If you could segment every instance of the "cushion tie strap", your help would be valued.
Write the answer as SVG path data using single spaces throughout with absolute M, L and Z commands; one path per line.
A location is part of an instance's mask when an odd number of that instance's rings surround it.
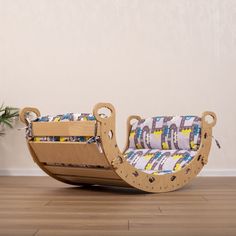
M 213 136 L 212 137 L 215 141 L 216 144 L 219 149 L 221 149 L 221 146 L 218 140 Z

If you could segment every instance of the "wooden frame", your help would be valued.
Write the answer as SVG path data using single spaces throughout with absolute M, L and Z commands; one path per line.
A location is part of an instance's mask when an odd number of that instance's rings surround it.
M 212 112 L 204 112 L 201 121 L 201 143 L 196 155 L 186 167 L 174 173 L 161 175 L 154 175 L 145 173 L 135 168 L 127 162 L 116 141 L 115 118 L 115 110 L 112 104 L 106 103 L 98 103 L 92 111 L 97 121 L 88 121 L 60 122 L 56 123 L 50 122 L 32 122 L 32 129 L 33 135 L 40 136 L 100 136 L 102 150 L 101 154 L 95 144 L 68 142 L 61 143 L 55 142 L 42 142 L 28 141 L 28 146 L 31 154 L 34 160 L 39 166 L 43 170 L 49 175 L 56 179 L 66 183 L 78 185 L 85 184 L 100 184 L 130 187 L 134 187 L 143 191 L 156 193 L 172 191 L 181 188 L 192 180 L 201 170 L 207 162 L 212 140 L 212 128 L 216 123 L 216 115 Z M 33 112 L 37 116 L 41 115 L 37 108 L 24 108 L 20 113 L 20 118 L 22 122 L 28 125 L 26 116 L 29 112 Z M 132 119 L 140 120 L 141 116 L 130 116 L 127 121 L 127 134 L 129 135 Z M 108 109 L 110 114 L 108 117 L 101 116 L 100 109 Z M 208 123 L 205 118 L 208 116 L 212 117 L 212 122 Z M 129 145 L 129 138 L 127 136 L 126 150 Z

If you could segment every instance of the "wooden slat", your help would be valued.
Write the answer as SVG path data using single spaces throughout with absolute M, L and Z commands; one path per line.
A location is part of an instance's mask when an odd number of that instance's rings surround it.
M 32 122 L 32 128 L 33 136 L 83 136 L 93 136 L 95 135 L 96 123 L 95 121 L 70 121 L 68 122 Z M 98 122 L 97 125 L 97 135 L 100 135 L 100 127 Z
M 87 165 L 91 165 L 95 166 L 97 165 L 107 167 L 109 166 L 105 158 L 103 153 L 100 153 L 95 143 L 91 144 L 84 143 L 68 142 L 29 142 L 29 144 L 32 148 L 40 162 L 51 163 L 61 163 L 70 164 Z
M 67 167 L 49 166 L 45 165 L 44 167 L 52 173 L 54 174 L 65 175 L 75 176 L 88 177 L 106 178 L 113 179 L 120 179 L 120 178 L 114 171 L 110 169 L 94 168 L 83 168 L 71 167 Z
M 129 185 L 125 182 L 123 180 L 115 179 L 100 178 L 92 177 L 88 177 L 66 176 L 60 175 L 63 179 L 75 182 L 79 184 L 79 183 L 83 183 L 95 185 L 103 185 L 114 186 L 118 186 L 129 187 Z

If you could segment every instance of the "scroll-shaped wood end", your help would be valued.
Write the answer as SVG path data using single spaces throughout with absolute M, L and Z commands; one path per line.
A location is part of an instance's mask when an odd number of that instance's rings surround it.
M 19 117 L 21 121 L 22 122 L 27 125 L 28 123 L 26 119 L 26 118 L 29 113 L 33 113 L 37 116 L 35 117 L 39 117 L 40 115 L 40 111 L 36 108 L 30 107 L 26 107 L 22 109 L 21 108 L 19 115 Z
M 217 117 L 215 113 L 210 111 L 205 111 L 202 115 L 202 119 L 208 126 L 213 127 L 214 127 L 217 121 Z
M 103 122 L 106 120 L 110 119 L 114 119 L 115 117 L 115 110 L 114 106 L 110 103 L 99 103 L 95 105 L 93 110 L 93 114 L 98 121 Z
M 133 125 L 133 122 L 131 122 L 137 120 L 137 121 L 141 120 L 141 117 L 137 115 L 132 115 L 128 117 L 127 121 L 127 125 L 128 127 Z

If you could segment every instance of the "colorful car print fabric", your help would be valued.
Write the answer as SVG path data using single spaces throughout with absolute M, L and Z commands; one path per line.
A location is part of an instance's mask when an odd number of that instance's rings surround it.
M 128 162 L 136 168 L 150 174 L 163 174 L 172 173 L 182 169 L 193 159 L 200 145 L 201 139 L 201 119 L 196 116 L 158 116 L 160 117 L 147 118 L 136 122 L 132 125 L 129 137 L 129 149 L 125 152 Z
M 140 120 L 133 124 L 131 130 L 129 140 L 130 143 L 129 148 L 146 149 L 176 150 L 182 149 L 185 150 L 197 150 L 200 144 L 201 131 L 200 118 L 196 116 L 163 116 L 161 117 L 156 117 L 145 119 Z
M 93 121 L 96 119 L 95 118 L 92 114 L 86 113 L 68 113 L 64 114 L 55 116 L 43 116 L 38 118 L 33 122 L 57 122 L 76 121 Z M 86 142 L 90 140 L 92 140 L 91 137 L 77 136 L 63 137 L 53 136 L 50 136 L 46 137 L 33 137 L 33 140 L 36 141 L 43 141 L 62 142 L 68 142 L 66 141 L 75 142 Z M 30 134 L 30 132 L 26 132 L 29 134 Z
M 125 153 L 128 162 L 136 168 L 150 174 L 165 174 L 175 172 L 182 169 L 184 167 L 190 162 L 195 155 L 197 151 L 179 150 L 171 150 L 149 149 L 137 149 L 129 148 Z

